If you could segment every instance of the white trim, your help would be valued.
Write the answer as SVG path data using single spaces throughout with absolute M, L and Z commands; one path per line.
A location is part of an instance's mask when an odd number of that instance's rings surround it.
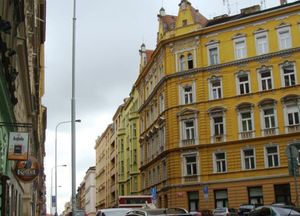
M 280 167 L 280 156 L 279 145 L 277 144 L 266 144 L 264 147 L 264 156 L 265 168 L 275 168 Z M 276 147 L 277 149 L 278 162 L 278 166 L 276 166 L 270 167 L 268 163 L 267 152 L 267 148 L 269 147 Z
M 245 35 L 239 35 L 239 36 L 234 38 L 233 40 L 234 46 L 234 50 L 235 58 L 236 60 L 241 59 L 247 58 L 248 57 L 247 50 L 247 41 Z M 239 43 L 240 43 L 244 45 L 243 47 L 238 49 L 237 45 Z M 240 53 L 240 51 L 242 51 L 238 56 L 237 49 Z
M 222 78 L 220 77 L 212 77 L 214 78 L 210 78 L 208 83 L 209 93 L 209 100 L 215 100 L 223 98 L 223 91 Z M 214 98 L 213 89 L 213 85 L 212 87 L 213 82 L 215 82 L 218 81 L 220 82 L 220 87 L 221 93 L 220 97 L 216 98 Z
M 242 148 L 240 152 L 241 154 L 241 166 L 242 170 L 256 170 L 256 149 L 252 147 L 244 147 L 246 148 Z M 245 166 L 245 159 L 244 150 L 253 150 L 254 164 L 254 168 L 250 169 L 246 169 Z
M 254 33 L 255 39 L 256 54 L 259 55 L 260 55 L 264 54 L 269 53 L 269 45 L 268 32 L 266 30 L 262 30 Z M 266 49 L 264 52 L 259 52 L 258 45 L 259 45 L 258 42 L 258 38 L 263 38 L 261 37 L 265 37 Z
M 257 69 L 257 75 L 258 81 L 259 91 L 265 91 L 269 90 L 274 89 L 273 73 L 272 68 L 270 67 L 265 67 Z M 268 87 L 268 85 L 266 85 L 267 87 L 268 88 L 263 90 L 262 87 L 262 81 L 267 79 L 265 77 L 263 80 L 262 75 L 262 73 L 266 73 L 267 71 L 268 69 L 270 73 L 271 84 L 271 88 Z
M 208 45 L 207 46 L 207 53 L 208 65 L 215 65 L 220 64 L 220 58 L 219 43 L 217 42 L 213 43 L 212 43 Z M 211 60 L 210 50 L 214 49 L 216 48 L 217 50 L 217 60 L 215 61 L 218 61 L 214 64 L 212 64 L 212 58 Z
M 276 27 L 277 31 L 278 42 L 278 46 L 279 50 L 287 49 L 292 47 L 292 37 L 290 25 L 282 25 L 284 26 L 280 26 Z M 287 31 L 288 37 L 289 38 L 284 38 L 287 40 L 288 39 L 289 44 L 282 44 L 282 33 L 286 33 Z
M 255 138 L 255 126 L 254 117 L 254 113 L 252 108 L 251 108 L 247 110 L 238 111 L 238 119 L 239 135 L 239 139 L 242 139 Z M 242 118 L 241 113 L 251 112 L 250 113 L 251 124 L 252 130 L 244 131 L 243 132 Z M 246 134 L 245 136 L 243 135 L 244 133 Z
M 195 175 L 199 176 L 200 174 L 199 155 L 199 153 L 197 152 L 189 152 L 187 153 L 183 153 L 181 154 L 182 174 L 183 177 L 191 176 L 195 176 Z M 196 169 L 197 173 L 192 175 L 187 175 L 186 162 L 186 157 L 190 157 L 188 156 L 195 156 L 196 158 Z
M 273 135 L 277 135 L 279 131 L 278 130 L 278 125 L 277 110 L 275 104 L 271 104 L 273 105 L 264 105 L 260 107 L 260 115 L 261 135 L 263 136 L 272 135 L 274 134 L 268 134 L 266 133 L 266 129 L 273 129 L 275 130 L 275 134 Z M 265 122 L 265 118 L 264 111 L 265 109 L 269 109 L 272 108 L 274 112 L 275 123 L 275 127 L 273 128 L 266 128 Z
M 281 64 L 280 65 L 280 73 L 281 83 L 281 87 L 289 87 L 289 86 L 285 86 L 284 72 L 283 67 L 287 65 L 285 64 L 290 64 L 290 66 L 293 66 L 294 72 L 295 81 L 295 85 L 296 85 L 298 84 L 298 81 L 296 67 L 295 62 L 286 62 Z M 290 85 L 290 86 L 294 86 L 294 85 Z
M 241 71 L 237 73 L 236 76 L 236 90 L 237 95 L 244 95 L 251 93 L 251 79 L 249 71 Z M 249 92 L 242 94 L 241 94 L 240 89 L 240 83 L 239 78 L 243 76 L 246 76 L 247 74 L 248 80 Z
M 212 153 L 213 161 L 213 173 L 226 173 L 228 172 L 227 161 L 227 155 L 225 151 L 216 151 Z M 225 167 L 226 170 L 221 172 L 218 172 L 217 169 L 217 165 L 216 154 L 220 154 L 218 153 L 224 153 Z

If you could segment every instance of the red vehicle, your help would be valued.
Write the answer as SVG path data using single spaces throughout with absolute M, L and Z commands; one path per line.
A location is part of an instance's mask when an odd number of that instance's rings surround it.
M 127 196 L 119 196 L 118 205 L 119 208 L 140 208 L 144 206 L 146 204 L 150 204 L 152 203 L 152 199 L 151 195 L 129 195 Z

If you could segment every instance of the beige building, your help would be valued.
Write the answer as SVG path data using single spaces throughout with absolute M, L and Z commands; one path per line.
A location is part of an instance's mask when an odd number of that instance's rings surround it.
M 45 144 L 45 135 L 47 112 L 41 101 L 44 94 L 44 56 L 46 0 L 30 0 L 28 1 L 0 1 L 0 94 L 1 98 L 0 113 L 0 154 L 1 198 L 2 202 L 0 215 L 29 215 L 46 215 L 46 193 L 44 168 Z M 16 161 L 12 160 L 7 161 L 8 142 L 9 132 L 22 132 L 29 133 L 28 155 L 37 159 L 40 167 L 38 175 L 33 181 L 28 182 L 20 181 L 13 172 Z

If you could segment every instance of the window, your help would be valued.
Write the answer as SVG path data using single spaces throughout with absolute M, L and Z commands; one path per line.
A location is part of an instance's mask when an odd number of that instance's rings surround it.
M 262 111 L 261 109 L 262 115 L 262 123 L 263 135 L 273 135 L 277 134 L 277 120 L 275 108 L 271 106 L 265 106 L 267 107 L 262 107 Z
M 218 108 L 220 107 L 209 110 L 210 117 L 211 133 L 211 142 L 220 142 L 225 141 L 226 128 L 225 127 L 225 111 L 227 111 L 223 108 Z
M 235 52 L 235 58 L 238 59 L 242 59 L 247 57 L 246 40 L 246 38 L 242 37 L 243 38 L 239 38 L 234 40 Z
M 267 33 L 265 32 L 261 32 L 263 33 L 259 33 L 255 34 L 256 46 L 256 54 L 259 55 L 265 54 L 268 53 L 268 42 Z
M 181 88 L 181 94 L 180 96 L 181 100 L 181 104 L 190 104 L 194 102 L 195 94 L 195 86 L 194 88 L 195 83 L 191 84 L 190 86 L 190 84 L 183 86 L 179 87 Z
M 282 85 L 283 87 L 287 87 L 296 85 L 297 81 L 296 76 L 295 66 L 294 63 L 289 62 L 285 62 L 282 66 L 281 64 L 281 77 Z
M 159 98 L 159 100 L 160 104 L 159 102 L 160 109 L 160 113 L 162 113 L 165 109 L 165 105 L 164 96 L 162 93 Z
M 198 211 L 199 209 L 199 192 L 197 191 L 190 191 L 192 192 L 188 192 L 188 200 L 189 212 L 194 211 Z
M 185 172 L 185 176 L 188 176 L 197 175 L 198 171 L 197 173 L 197 155 L 195 154 L 191 154 L 189 155 L 184 155 L 184 160 Z
M 213 117 L 214 129 L 214 135 L 216 136 L 220 135 L 224 135 L 224 127 L 223 116 L 219 116 L 217 117 Z
M 286 129 L 286 133 L 291 133 L 300 131 L 300 103 L 299 96 L 288 96 L 284 98 L 283 97 L 284 109 L 285 125 Z
M 215 47 L 208 47 L 208 53 L 209 57 L 208 55 L 209 59 L 208 59 L 209 61 L 209 65 L 214 65 L 219 64 L 219 51 L 217 46 L 213 46 Z
M 248 73 L 242 72 L 240 72 L 237 76 L 237 85 L 238 85 L 237 89 L 238 91 L 237 90 L 238 95 L 241 95 L 250 93 L 250 82 Z
M 182 21 L 182 26 L 186 26 L 187 24 L 187 20 L 185 19 L 183 20 Z
M 270 90 L 273 89 L 273 82 L 272 73 L 270 69 L 268 68 L 264 68 L 260 70 L 259 71 L 259 76 L 258 74 L 260 81 L 259 79 L 259 83 L 260 91 Z
M 263 204 L 263 198 L 262 187 L 249 187 L 248 189 L 249 203 L 252 204 Z
M 290 186 L 289 184 L 282 184 L 278 185 L 274 185 L 275 199 L 276 203 L 283 203 L 287 205 L 291 205 L 291 201 Z
M 210 99 L 215 100 L 213 99 L 218 99 L 222 98 L 222 87 L 221 80 L 220 78 L 212 77 L 214 78 L 210 79 L 209 83 L 210 93 Z
M 238 110 L 239 114 L 238 115 L 238 119 L 239 123 L 238 123 L 240 135 L 240 139 L 244 139 L 253 138 L 254 136 L 254 122 L 252 109 L 252 105 L 247 103 L 248 104 L 243 104 L 239 106 L 238 105 Z
M 266 158 L 265 159 L 266 166 L 267 168 L 278 167 L 279 165 L 279 152 L 278 147 L 277 145 L 275 145 L 270 146 L 266 146 L 265 149 Z
M 184 127 L 183 136 L 185 140 L 188 140 L 195 139 L 195 131 L 194 120 L 188 120 L 184 121 L 183 125 Z
M 186 70 L 185 69 L 185 59 L 184 55 L 181 55 L 179 59 L 180 67 L 180 71 Z
M 187 59 L 188 69 L 192 69 L 194 67 L 193 64 L 193 55 L 189 53 L 187 57 Z
M 248 170 L 255 169 L 256 165 L 255 164 L 255 152 L 253 148 L 246 148 L 248 149 L 243 149 L 242 152 L 242 169 L 244 170 Z
M 215 207 L 218 208 L 224 207 L 228 207 L 228 197 L 227 190 L 225 189 L 221 190 L 214 190 L 215 200 Z
M 278 32 L 279 45 L 279 49 L 281 50 L 283 49 L 287 49 L 292 47 L 292 43 L 291 38 L 290 27 L 288 26 L 284 26 L 286 27 L 282 27 L 278 28 L 277 32 Z
M 227 170 L 226 160 L 226 156 L 224 152 L 217 152 L 219 153 L 214 153 L 214 171 L 215 173 L 219 173 L 226 172 Z

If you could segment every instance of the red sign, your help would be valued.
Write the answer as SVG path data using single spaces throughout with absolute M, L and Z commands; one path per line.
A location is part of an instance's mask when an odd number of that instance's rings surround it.
M 15 165 L 14 171 L 16 176 L 21 180 L 27 182 L 33 181 L 38 175 L 40 170 L 39 164 L 36 158 L 30 156 L 28 160 L 24 161 L 17 161 Z

